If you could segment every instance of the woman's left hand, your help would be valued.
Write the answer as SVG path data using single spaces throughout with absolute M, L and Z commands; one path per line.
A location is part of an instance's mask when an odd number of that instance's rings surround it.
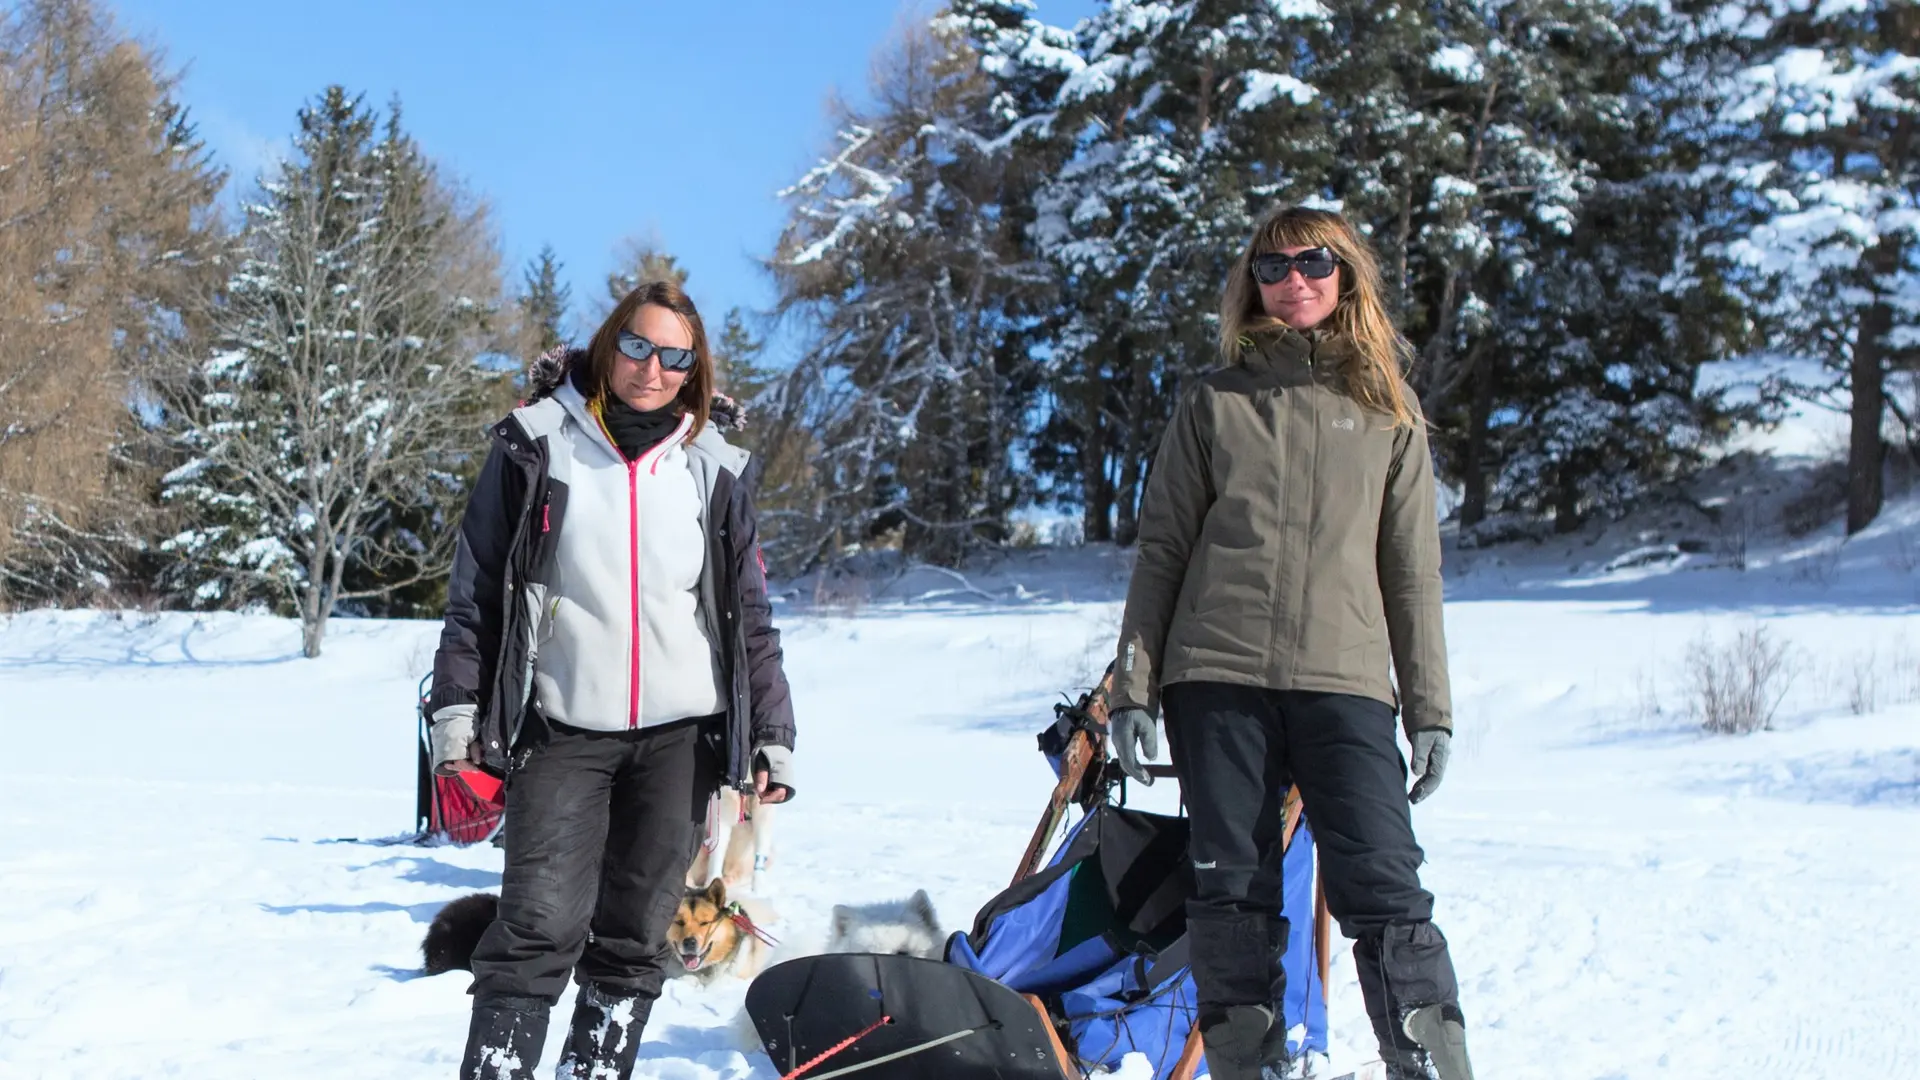
M 771 805 L 785 802 L 791 790 L 783 785 L 771 784 L 768 769 L 757 769 L 754 774 L 755 792 L 756 796 L 763 805 Z

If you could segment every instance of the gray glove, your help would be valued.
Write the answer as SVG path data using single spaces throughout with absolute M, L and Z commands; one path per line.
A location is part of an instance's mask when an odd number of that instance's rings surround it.
M 1410 737 L 1411 753 L 1410 766 L 1417 778 L 1409 794 L 1410 803 L 1419 803 L 1435 791 L 1443 779 L 1450 752 L 1450 731 L 1441 727 L 1413 732 Z
M 1152 760 L 1159 756 L 1159 739 L 1154 720 L 1146 710 L 1136 707 L 1124 707 L 1111 713 L 1108 719 L 1109 751 L 1126 775 L 1144 785 L 1151 786 L 1154 780 L 1141 763 L 1141 759 Z
M 783 788 L 787 790 L 787 799 L 791 800 L 794 789 L 794 770 L 792 750 L 781 745 L 767 744 L 755 748 L 751 756 L 755 763 L 755 772 L 763 768 L 768 772 L 768 789 Z
M 475 736 L 475 722 L 477 706 L 473 704 L 460 704 L 443 707 L 434 713 L 430 733 L 431 754 L 435 773 L 442 776 L 452 776 L 456 771 L 452 762 L 468 762 L 472 760 L 471 751 Z

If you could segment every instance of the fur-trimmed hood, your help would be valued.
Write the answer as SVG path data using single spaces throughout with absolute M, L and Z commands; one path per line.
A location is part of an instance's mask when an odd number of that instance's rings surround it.
M 537 357 L 529 366 L 526 377 L 527 392 L 523 405 L 531 405 L 551 396 L 570 377 L 576 366 L 584 369 L 588 362 L 588 350 L 570 345 L 560 345 Z M 712 398 L 710 423 L 722 432 L 743 431 L 747 425 L 748 410 L 744 404 L 729 396 L 715 392 Z

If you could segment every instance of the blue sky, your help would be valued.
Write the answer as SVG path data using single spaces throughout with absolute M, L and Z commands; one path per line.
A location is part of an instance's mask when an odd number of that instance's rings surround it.
M 770 250 L 784 215 L 775 193 L 798 177 L 831 139 L 824 103 L 835 87 L 857 99 L 864 91 L 871 52 L 908 13 L 932 7 L 899 0 L 730 0 L 726 2 L 531 2 L 424 0 L 107 0 L 124 28 L 159 48 L 184 75 L 180 93 L 211 147 L 242 190 L 286 147 L 298 107 L 335 81 L 381 105 L 398 94 L 407 126 L 435 159 L 493 206 L 511 282 L 544 242 L 552 244 L 565 264 L 577 316 L 600 298 L 617 243 L 627 235 L 654 236 L 690 270 L 688 287 L 713 326 L 729 307 L 762 308 L 772 294 L 754 259 Z M 1097 0 L 1040 0 L 1041 17 L 1065 25 L 1091 12 Z

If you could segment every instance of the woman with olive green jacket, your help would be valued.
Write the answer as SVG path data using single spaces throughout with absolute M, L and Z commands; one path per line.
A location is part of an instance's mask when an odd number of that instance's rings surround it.
M 1434 482 L 1424 422 L 1399 370 L 1407 350 L 1381 306 L 1376 262 L 1358 232 L 1337 213 L 1291 208 L 1264 220 L 1237 262 L 1222 301 L 1222 343 L 1229 365 L 1202 378 L 1182 400 L 1160 447 L 1142 504 L 1138 546 L 1109 701 L 1111 747 L 1125 772 L 1150 783 L 1137 758 L 1158 755 L 1152 715 L 1163 708 L 1172 758 L 1189 812 L 1197 894 L 1188 906 L 1188 928 L 1209 1072 L 1220 1080 L 1291 1076 L 1286 1024 L 1280 1023 L 1287 924 L 1281 916 L 1281 807 L 1287 787 L 1297 784 L 1316 836 L 1328 906 L 1355 945 L 1356 969 L 1389 1077 L 1471 1080 L 1454 973 L 1445 939 L 1431 921 L 1434 897 L 1420 886 L 1409 804 L 1429 795 L 1444 774 L 1451 729 Z M 1399 710 L 1419 778 L 1410 793 L 1394 730 Z

